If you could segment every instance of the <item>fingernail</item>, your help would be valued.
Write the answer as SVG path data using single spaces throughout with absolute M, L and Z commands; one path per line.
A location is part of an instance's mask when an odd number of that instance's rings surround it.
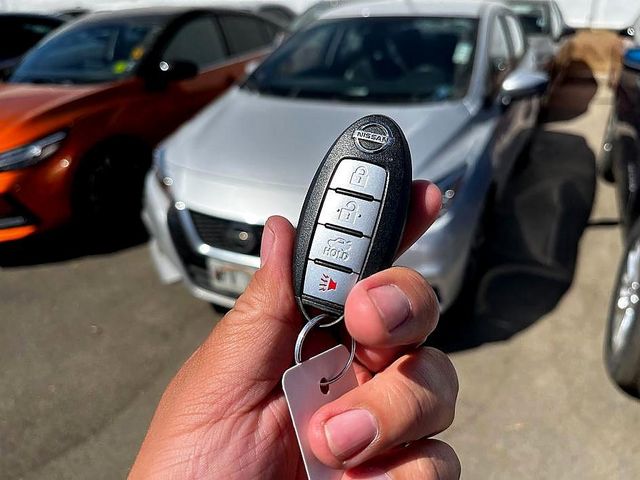
M 397 328 L 410 318 L 411 306 L 407 297 L 401 289 L 393 284 L 374 288 L 368 291 L 369 297 L 378 310 L 383 321 L 388 331 L 390 332 Z
M 361 452 L 374 441 L 378 434 L 377 422 L 371 413 L 366 410 L 360 409 L 345 412 L 334 417 L 327 421 L 324 427 L 328 445 L 332 453 L 340 460 L 346 460 Z
M 262 267 L 266 265 L 268 261 L 271 251 L 275 242 L 275 234 L 268 223 L 264 228 L 261 247 L 261 265 Z

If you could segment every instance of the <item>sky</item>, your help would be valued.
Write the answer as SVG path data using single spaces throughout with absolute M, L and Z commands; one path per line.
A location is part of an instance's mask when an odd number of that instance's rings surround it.
M 636 0 L 557 0 L 566 17 L 567 23 L 573 26 L 580 27 L 590 26 L 596 28 L 621 28 L 631 25 L 633 21 L 640 13 L 640 3 Z M 85 7 L 93 9 L 109 9 L 120 8 L 129 6 L 165 5 L 169 4 L 196 5 L 255 3 L 260 0 L 110 0 L 0 0 L 0 11 L 15 11 L 19 10 L 40 11 L 53 11 L 66 8 Z M 279 3 L 287 5 L 295 11 L 301 11 L 315 1 L 313 0 L 262 0 L 266 3 Z

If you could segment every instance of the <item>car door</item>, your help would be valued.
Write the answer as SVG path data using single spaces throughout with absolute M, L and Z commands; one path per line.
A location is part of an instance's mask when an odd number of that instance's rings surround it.
M 496 15 L 492 20 L 489 31 L 488 54 L 489 63 L 488 86 L 490 99 L 492 106 L 499 118 L 496 127 L 495 145 L 493 154 L 494 178 L 500 192 L 503 189 L 514 165 L 520 150 L 520 137 L 523 131 L 522 119 L 526 102 L 519 100 L 505 104 L 501 102 L 501 91 L 502 85 L 507 77 L 514 69 L 519 61 L 513 50 L 514 42 L 511 38 L 507 21 L 505 15 Z
M 512 156 L 514 161 L 520 155 L 536 127 L 540 101 L 538 97 L 532 95 L 511 101 L 511 118 L 515 123 L 515 134 L 513 142 L 510 148 L 513 150 Z M 511 48 L 511 58 L 510 62 L 514 71 L 523 67 L 524 58 L 528 47 L 525 33 L 517 17 L 512 14 L 504 14 L 504 21 L 506 26 Z

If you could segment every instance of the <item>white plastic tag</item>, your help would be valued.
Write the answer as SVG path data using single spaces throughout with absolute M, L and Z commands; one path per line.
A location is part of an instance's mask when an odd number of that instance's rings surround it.
M 340 470 L 336 470 L 322 464 L 313 454 L 308 442 L 308 427 L 311 417 L 320 407 L 337 399 L 357 386 L 357 381 L 353 365 L 341 379 L 329 386 L 326 394 L 322 392 L 320 385 L 321 380 L 331 378 L 340 372 L 344 367 L 349 358 L 350 354 L 346 347 L 339 345 L 330 350 L 293 367 L 285 372 L 282 382 L 283 388 L 309 480 L 329 480 L 340 479 L 344 472 Z

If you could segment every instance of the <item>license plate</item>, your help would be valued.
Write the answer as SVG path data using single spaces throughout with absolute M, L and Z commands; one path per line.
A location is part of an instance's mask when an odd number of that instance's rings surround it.
M 250 267 L 246 267 L 219 261 L 212 259 L 207 259 L 209 276 L 212 289 L 219 293 L 228 294 L 236 296 L 240 296 L 247 287 L 256 270 Z

